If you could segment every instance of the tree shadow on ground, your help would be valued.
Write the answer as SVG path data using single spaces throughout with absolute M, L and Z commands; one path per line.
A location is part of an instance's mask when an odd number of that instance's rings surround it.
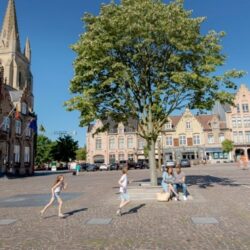
M 82 211 L 86 211 L 89 209 L 87 208 L 80 208 L 82 209 L 78 209 L 74 210 L 64 213 L 65 217 L 68 217 L 73 215 L 77 213 L 84 212 Z
M 210 187 L 212 187 L 216 185 L 226 186 L 237 187 L 243 185 L 241 184 L 237 184 L 235 180 L 224 177 L 219 177 L 208 175 L 187 175 L 186 178 L 186 184 L 189 186 L 197 186 L 204 189 Z M 140 183 L 150 182 L 150 179 L 141 179 L 143 180 L 138 180 L 135 182 Z M 158 185 L 161 185 L 162 178 L 158 178 Z
M 138 210 L 145 206 L 147 204 L 142 203 L 144 204 L 141 204 L 135 207 L 130 209 L 129 211 L 122 213 L 122 215 L 134 214 L 138 212 Z

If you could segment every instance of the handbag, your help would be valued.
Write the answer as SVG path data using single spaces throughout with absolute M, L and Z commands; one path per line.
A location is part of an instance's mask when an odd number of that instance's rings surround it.
M 157 198 L 157 201 L 164 202 L 168 201 L 170 197 L 170 193 L 168 192 L 160 192 L 162 193 L 158 193 L 156 194 Z

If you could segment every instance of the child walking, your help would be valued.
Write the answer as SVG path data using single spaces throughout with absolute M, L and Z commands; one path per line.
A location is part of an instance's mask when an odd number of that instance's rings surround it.
M 56 198 L 58 202 L 59 206 L 58 207 L 58 216 L 62 218 L 64 217 L 64 215 L 61 210 L 62 210 L 62 206 L 63 202 L 60 196 L 61 191 L 66 189 L 67 185 L 64 181 L 64 176 L 62 175 L 58 175 L 60 176 L 57 176 L 56 180 L 53 186 L 52 187 L 51 192 L 52 190 L 52 196 L 50 201 L 40 212 L 42 216 L 48 208 L 52 205 L 55 199 Z
M 128 193 L 127 191 L 128 179 L 127 175 L 128 169 L 129 168 L 125 167 L 122 170 L 122 175 L 118 182 L 118 183 L 120 187 L 120 196 L 121 200 L 119 208 L 116 213 L 119 217 L 120 216 L 122 215 L 121 210 L 124 207 L 130 202 Z

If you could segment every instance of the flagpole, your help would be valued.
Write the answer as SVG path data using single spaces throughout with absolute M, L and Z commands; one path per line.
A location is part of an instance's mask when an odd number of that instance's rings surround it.
M 9 114 L 8 114 L 7 118 L 9 118 L 13 111 L 16 109 L 16 107 L 13 108 L 12 110 L 9 112 Z M 5 119 L 3 120 L 3 122 L 0 124 L 0 130 L 4 124 L 5 122 Z M 5 117 L 4 118 L 5 118 Z

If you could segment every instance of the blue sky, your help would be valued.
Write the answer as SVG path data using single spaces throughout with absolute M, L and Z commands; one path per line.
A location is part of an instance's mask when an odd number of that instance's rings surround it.
M 63 106 L 63 102 L 70 98 L 70 94 L 68 90 L 70 80 L 73 75 L 73 69 L 72 65 L 75 55 L 70 49 L 70 45 L 76 42 L 83 31 L 83 26 L 81 18 L 85 12 L 90 12 L 98 15 L 101 3 L 108 3 L 108 0 L 41 0 L 16 0 L 17 15 L 22 46 L 23 47 L 27 36 L 30 38 L 32 50 L 32 69 L 34 81 L 35 109 L 39 118 L 38 123 L 45 126 L 47 135 L 53 139 L 57 138 L 56 131 L 78 132 L 73 137 L 79 141 L 79 145 L 83 146 L 85 142 L 86 129 L 78 127 L 79 121 L 77 112 L 67 112 Z M 222 70 L 235 68 L 249 71 L 250 67 L 250 17 L 249 13 L 250 5 L 250 0 L 185 0 L 186 9 L 193 9 L 193 16 L 206 16 L 207 20 L 202 27 L 203 32 L 213 29 L 217 31 L 226 31 L 227 35 L 223 41 L 224 51 L 228 58 L 226 63 Z M 2 24 L 3 17 L 7 4 L 7 0 L 0 0 L 0 19 Z M 248 74 L 238 82 L 245 83 L 250 89 L 250 76 Z

